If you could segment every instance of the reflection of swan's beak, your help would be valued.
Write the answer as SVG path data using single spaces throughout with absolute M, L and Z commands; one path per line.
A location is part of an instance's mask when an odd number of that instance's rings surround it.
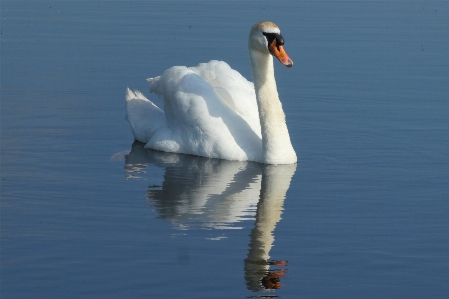
M 277 42 L 275 38 L 269 47 L 269 49 L 273 56 L 274 56 L 283 64 L 288 67 L 292 67 L 293 66 L 293 62 L 287 54 L 284 49 L 282 45 L 277 45 Z
M 268 272 L 261 280 L 262 285 L 268 290 L 280 289 L 282 285 L 281 284 L 280 278 L 284 277 L 287 271 L 288 270 L 282 269 L 281 270 L 271 271 Z

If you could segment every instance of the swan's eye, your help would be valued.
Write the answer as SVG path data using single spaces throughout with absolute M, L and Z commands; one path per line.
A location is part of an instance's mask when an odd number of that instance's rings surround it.
M 282 35 L 277 33 L 269 33 L 263 32 L 263 34 L 266 38 L 268 42 L 268 45 L 271 45 L 274 40 L 276 40 L 276 45 L 279 51 L 279 46 L 284 45 L 284 40 Z

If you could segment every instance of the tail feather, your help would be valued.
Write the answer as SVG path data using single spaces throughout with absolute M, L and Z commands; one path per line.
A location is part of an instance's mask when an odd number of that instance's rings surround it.
M 145 97 L 140 91 L 133 91 L 127 88 L 126 95 L 126 118 L 130 124 L 134 137 L 137 140 L 144 143 L 148 143 L 157 130 L 158 130 L 166 125 L 165 116 L 164 112 L 152 102 Z

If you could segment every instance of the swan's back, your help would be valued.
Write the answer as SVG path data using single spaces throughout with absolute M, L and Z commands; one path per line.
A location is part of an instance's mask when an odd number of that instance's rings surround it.
M 260 136 L 260 122 L 255 92 L 253 83 L 249 81 L 238 72 L 230 67 L 226 62 L 213 60 L 207 63 L 202 63 L 195 67 L 191 67 L 189 68 L 206 80 L 214 89 L 219 96 L 234 110 L 238 113 L 248 122 L 255 132 Z

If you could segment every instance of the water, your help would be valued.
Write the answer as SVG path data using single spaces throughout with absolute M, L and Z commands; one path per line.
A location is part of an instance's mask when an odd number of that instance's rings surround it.
M 449 64 L 449 4 L 445 1 L 347 1 L 275 2 L 73 1 L 1 1 L 1 298 L 142 298 L 235 298 L 258 297 L 305 298 L 446 298 L 449 293 Z M 246 41 L 249 28 L 256 22 L 267 18 L 279 24 L 286 41 L 286 49 L 296 64 L 291 70 L 276 64 L 276 76 L 294 147 L 299 155 L 299 165 L 274 167 L 250 163 L 213 160 L 147 151 L 134 141 L 124 117 L 124 94 L 127 86 L 149 92 L 145 78 L 158 75 L 172 65 L 193 65 L 213 59 L 221 59 L 250 79 Z

